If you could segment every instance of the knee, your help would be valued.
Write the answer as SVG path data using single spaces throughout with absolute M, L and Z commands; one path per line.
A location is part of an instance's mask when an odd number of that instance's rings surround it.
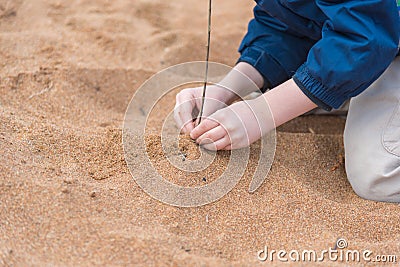
M 348 178 L 353 189 L 356 194 L 360 197 L 364 199 L 375 201 L 384 202 L 398 202 L 399 200 L 397 201 L 393 199 L 391 195 L 387 192 L 380 190 L 379 189 L 376 185 L 366 183 L 361 180 L 363 179 L 359 179 L 349 176 L 348 177 Z
M 355 193 L 362 198 L 375 201 L 386 202 L 400 202 L 400 166 L 389 166 L 386 164 L 371 158 L 367 159 L 368 155 L 363 154 L 355 158 L 353 157 L 346 158 L 346 170 L 349 181 Z

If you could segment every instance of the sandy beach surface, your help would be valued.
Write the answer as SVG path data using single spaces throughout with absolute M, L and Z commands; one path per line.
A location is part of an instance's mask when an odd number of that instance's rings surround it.
M 205 59 L 208 1 L 114 0 L 75 0 L 71 1 L 47 0 L 0 0 L 0 266 L 266 266 L 271 260 L 263 262 L 258 259 L 258 252 L 263 249 L 292 251 L 314 250 L 319 253 L 334 248 L 338 239 L 345 239 L 349 250 L 372 251 L 371 259 L 378 255 L 396 255 L 400 262 L 400 205 L 363 200 L 354 194 L 345 174 L 342 134 L 345 122 L 344 118 L 328 116 L 304 116 L 278 128 L 275 158 L 268 178 L 254 194 L 248 194 L 249 176 L 245 175 L 233 190 L 217 202 L 196 208 L 179 208 L 164 204 L 147 195 L 133 179 L 125 161 L 122 140 L 122 133 L 125 111 L 133 95 L 144 81 L 162 69 L 178 63 Z M 223 0 L 214 2 L 211 60 L 233 66 L 238 56 L 237 49 L 252 14 L 253 1 Z M 204 173 L 175 176 L 176 172 L 158 153 L 157 118 L 148 124 L 151 160 L 162 175 L 178 183 L 198 185 L 203 183 Z M 174 105 L 173 95 L 168 97 L 155 117 L 161 118 L 170 112 Z M 340 260 L 330 261 L 326 256 L 324 263 L 330 266 L 344 264 Z M 210 182 L 219 171 L 212 169 L 205 173 Z M 189 142 L 184 149 L 197 151 Z M 275 255 L 273 264 L 282 264 Z M 218 156 L 222 163 L 226 154 Z

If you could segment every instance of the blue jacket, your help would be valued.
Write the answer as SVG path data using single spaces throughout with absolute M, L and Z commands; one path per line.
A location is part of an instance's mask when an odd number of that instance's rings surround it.
M 400 28 L 400 20 L 395 0 L 274 0 L 256 0 L 257 4 L 254 10 L 254 19 L 250 21 L 248 31 L 239 48 L 241 55 L 239 60 L 251 64 L 263 75 L 265 85 L 263 89 L 272 88 L 293 77 L 294 81 L 309 98 L 319 106 L 327 110 L 338 107 L 346 100 L 361 93 L 382 74 L 394 59 L 398 51 Z

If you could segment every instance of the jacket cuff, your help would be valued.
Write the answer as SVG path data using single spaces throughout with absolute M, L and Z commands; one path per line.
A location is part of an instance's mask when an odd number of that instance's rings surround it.
M 290 77 L 286 72 L 281 66 L 274 58 L 264 51 L 260 49 L 253 47 L 247 47 L 241 51 L 241 55 L 237 63 L 241 62 L 245 62 L 251 65 L 263 76 L 264 80 L 264 85 L 261 91 L 264 92 L 280 84 L 282 80 L 286 80 Z
M 329 111 L 333 108 L 339 108 L 343 103 L 346 99 L 342 99 L 342 97 L 338 96 L 338 92 L 337 92 L 326 87 L 311 74 L 305 63 L 300 66 L 293 77 L 293 79 L 306 96 L 307 96 L 316 104 L 321 108 L 325 110 Z

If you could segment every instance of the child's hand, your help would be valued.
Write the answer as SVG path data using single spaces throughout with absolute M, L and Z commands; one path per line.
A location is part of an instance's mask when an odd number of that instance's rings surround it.
M 253 100 L 242 101 L 225 108 L 217 111 L 213 114 L 202 121 L 190 134 L 191 138 L 196 139 L 196 142 L 200 144 L 205 148 L 211 150 L 226 150 L 242 148 L 247 146 L 261 138 L 261 136 L 272 130 L 275 126 L 267 103 L 263 96 L 261 96 Z
M 176 97 L 176 103 L 174 111 L 174 118 L 178 126 L 181 130 L 181 132 L 188 134 L 193 130 L 196 124 L 193 119 L 197 117 L 199 112 L 201 108 L 202 96 L 203 87 L 199 87 L 195 88 L 191 88 L 185 89 L 178 93 Z M 227 89 L 220 86 L 213 85 L 207 87 L 206 96 L 203 113 L 203 117 L 207 117 L 216 111 L 227 106 L 227 104 L 230 104 L 236 96 L 234 93 Z
M 240 62 L 220 81 L 219 85 L 207 86 L 206 99 L 203 112 L 203 117 L 207 117 L 216 111 L 229 105 L 240 96 L 243 97 L 263 86 L 263 79 L 261 75 L 254 67 L 249 64 L 244 62 Z M 193 120 L 198 114 L 201 107 L 202 93 L 203 87 L 196 88 L 183 89 L 176 97 L 176 104 L 174 112 L 174 118 L 181 132 L 188 134 L 192 131 L 197 124 Z

